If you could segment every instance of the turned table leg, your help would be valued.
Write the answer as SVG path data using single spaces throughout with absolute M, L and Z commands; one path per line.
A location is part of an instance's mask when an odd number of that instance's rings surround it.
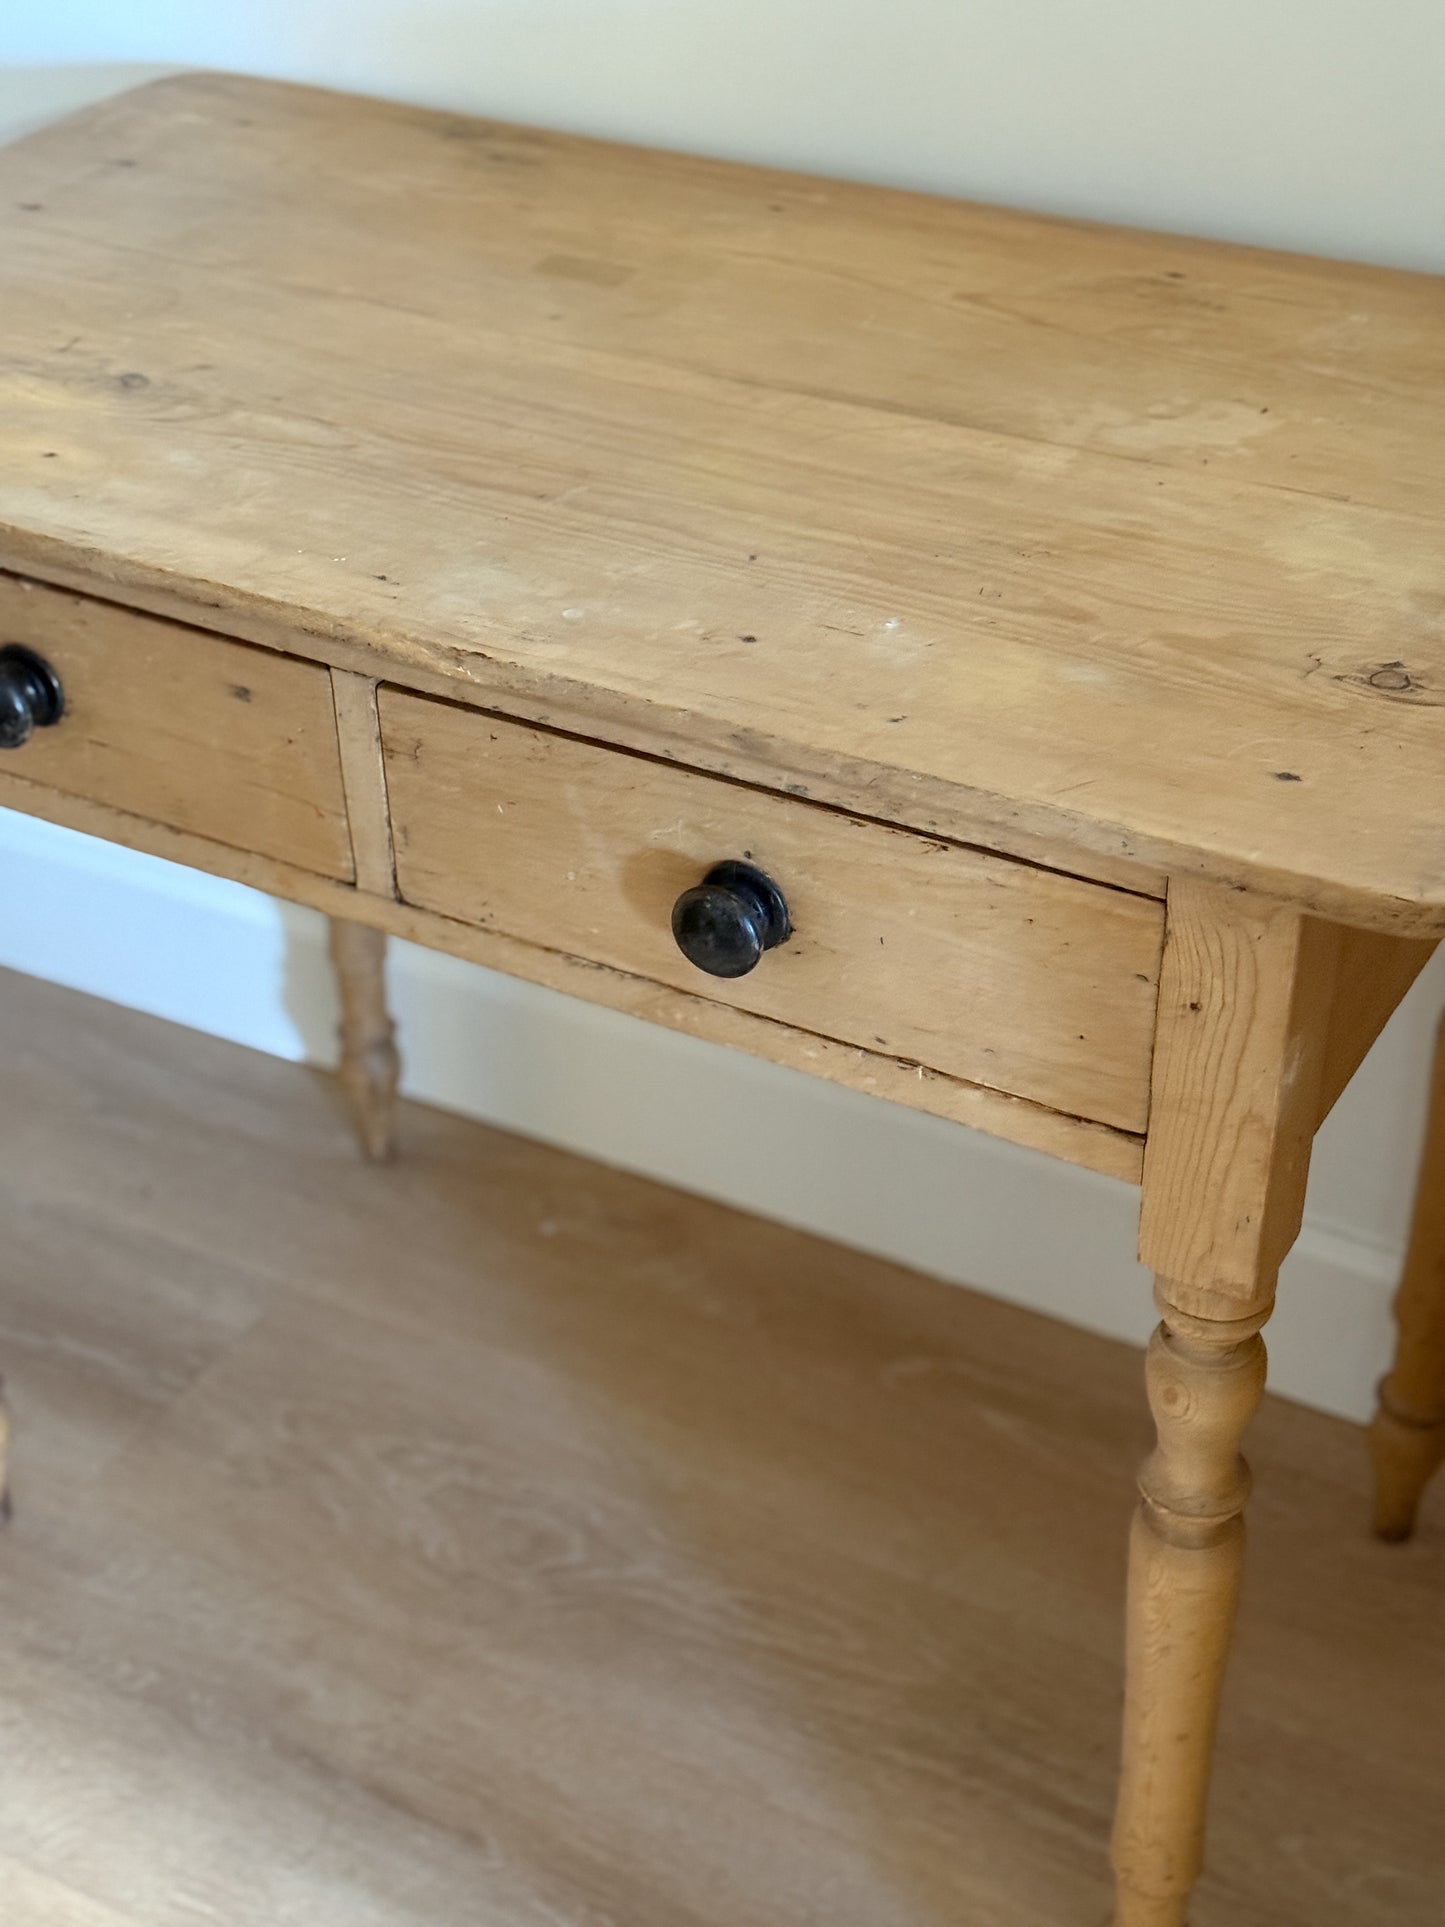
M 1337 931 L 1290 908 L 1208 884 L 1179 879 L 1170 884 L 1141 1212 L 1141 1256 L 1156 1275 L 1161 1323 L 1148 1349 L 1145 1377 L 1158 1443 L 1139 1474 L 1140 1497 L 1130 1541 L 1123 1755 L 1113 1845 L 1117 1927 L 1183 1927 L 1202 1862 L 1211 1765 L 1226 1664 L 1239 1596 L 1249 1475 L 1239 1448 L 1266 1384 L 1262 1329 L 1272 1308 L 1278 1266 L 1300 1228 L 1310 1147 L 1319 1116 L 1322 1064 L 1339 952 Z
M 351 1104 L 364 1152 L 373 1161 L 384 1161 L 392 1155 L 394 1104 L 399 1076 L 399 1059 L 385 993 L 386 933 L 358 923 L 332 917 L 329 930 L 331 954 L 341 1001 L 339 1078 Z
M 1397 1340 L 1393 1366 L 1380 1385 L 1377 1413 L 1369 1436 L 1375 1471 L 1375 1530 L 1382 1538 L 1398 1541 L 1411 1537 L 1422 1496 L 1430 1479 L 1445 1458 L 1445 1023 L 1443 1019 L 1436 1040 L 1428 1118 L 1406 1259 L 1395 1304 Z
M 1265 1350 L 1258 1332 L 1266 1311 L 1240 1321 L 1212 1322 L 1184 1314 L 1170 1303 L 1168 1281 L 1160 1281 L 1158 1296 L 1163 1319 L 1148 1347 L 1146 1377 L 1158 1444 L 1140 1472 L 1140 1495 L 1130 1541 L 1124 1751 L 1113 1852 L 1118 1884 L 1116 1927 L 1181 1927 L 1202 1864 L 1208 1787 L 1221 1693 L 1240 1589 L 1244 1542 L 1243 1511 L 1250 1479 L 1239 1445 L 1265 1387 Z

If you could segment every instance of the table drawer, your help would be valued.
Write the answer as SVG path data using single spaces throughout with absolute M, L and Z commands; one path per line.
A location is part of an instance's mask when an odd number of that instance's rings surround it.
M 64 690 L 64 712 L 56 726 L 36 729 L 20 747 L 0 753 L 0 771 L 223 843 L 337 878 L 352 876 L 351 852 L 329 673 L 321 666 L 17 577 L 0 574 L 0 645 L 19 644 L 41 655 L 53 668 Z
M 1132 1132 L 1144 1130 L 1163 918 L 1159 902 L 1088 883 L 397 689 L 381 689 L 379 707 L 400 894 L 410 903 L 783 1022 Z M 682 957 L 671 936 L 671 906 L 716 861 L 745 857 L 778 881 L 788 902 L 794 934 L 746 976 L 726 981 L 705 974 Z

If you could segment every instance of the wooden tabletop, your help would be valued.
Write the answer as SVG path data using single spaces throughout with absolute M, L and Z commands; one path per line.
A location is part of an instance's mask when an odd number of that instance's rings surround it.
M 162 81 L 62 123 L 0 154 L 0 562 L 246 634 L 367 653 L 380 672 L 466 683 L 513 710 L 853 809 L 1152 889 L 1181 870 L 1288 894 L 1346 920 L 1432 935 L 1445 931 L 1445 280 L 1080 224 L 586 141 L 251 80 L 203 75 Z

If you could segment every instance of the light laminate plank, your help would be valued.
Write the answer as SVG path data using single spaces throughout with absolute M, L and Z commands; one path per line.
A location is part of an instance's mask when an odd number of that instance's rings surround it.
M 407 1160 L 381 1173 L 358 1164 L 331 1080 L 45 986 L 0 976 L 4 1221 L 94 1223 L 84 1250 L 35 1236 L 0 1265 L 0 1333 L 19 1425 L 16 1524 L 0 1546 L 0 1871 L 9 1927 L 185 1927 L 207 1911 L 234 1927 L 421 1927 L 458 1919 L 490 1927 L 815 1927 L 824 1920 L 896 1927 L 1076 1927 L 1105 1917 L 1126 1483 L 1145 1430 L 1130 1351 L 704 1202 L 410 1105 Z M 1366 1465 L 1357 1430 L 1267 1398 L 1254 1437 L 1253 1547 L 1199 1927 L 1436 1927 L 1444 1864 L 1444 1511 L 1436 1494 L 1414 1546 L 1393 1552 L 1369 1539 Z M 114 1335 L 93 1344 L 100 1303 Z

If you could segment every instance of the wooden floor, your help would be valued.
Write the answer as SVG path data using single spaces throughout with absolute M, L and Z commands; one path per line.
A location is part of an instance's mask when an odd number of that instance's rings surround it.
M 20 1927 L 1101 1927 L 1118 1701 L 1122 1548 L 1133 1466 L 1145 1440 L 1137 1360 L 1123 1348 L 468 1123 L 409 1108 L 400 1165 L 379 1175 L 360 1165 L 330 1081 L 22 978 L 0 976 L 1 1340 L 17 1427 L 15 1521 L 0 1549 L 0 1922 Z M 1260 1482 L 1239 1661 L 1227 1709 L 1212 1856 L 1195 1927 L 1439 1927 L 1445 1916 L 1445 1514 L 1438 1496 L 1418 1544 L 1390 1551 L 1365 1535 L 1365 1453 L 1352 1428 L 1271 1401 L 1253 1437 Z

